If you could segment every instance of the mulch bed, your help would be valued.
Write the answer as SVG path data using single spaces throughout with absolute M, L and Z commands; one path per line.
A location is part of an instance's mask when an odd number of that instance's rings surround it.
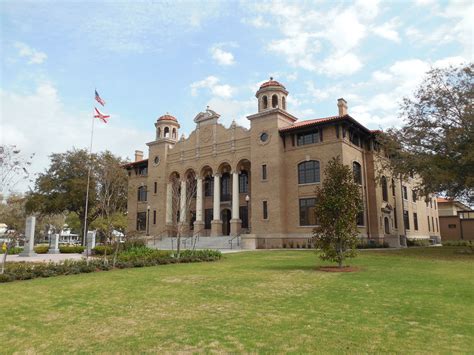
M 317 268 L 318 271 L 329 272 L 355 272 L 360 271 L 360 268 L 352 266 L 344 266 L 341 268 L 340 268 L 337 266 L 322 266 Z

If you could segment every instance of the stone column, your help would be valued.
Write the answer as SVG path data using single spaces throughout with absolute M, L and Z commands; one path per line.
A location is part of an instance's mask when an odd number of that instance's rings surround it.
M 185 236 L 189 234 L 189 225 L 187 221 L 187 188 L 187 184 L 186 180 L 182 180 L 181 182 L 180 197 L 180 215 L 178 227 L 182 236 Z
M 230 235 L 236 235 L 240 233 L 241 225 L 241 221 L 239 215 L 239 173 L 235 171 L 232 174 L 232 218 L 230 222 Z
M 37 255 L 34 251 L 34 243 L 35 221 L 35 217 L 33 216 L 29 216 L 31 217 L 27 217 L 26 221 L 25 236 L 25 243 L 24 248 L 22 252 L 19 256 L 26 257 L 36 256 Z
M 95 248 L 96 235 L 96 231 L 89 231 L 87 232 L 86 241 L 86 248 L 83 253 L 83 255 L 89 255 L 90 257 L 92 249 Z
M 172 187 L 172 183 L 168 182 L 166 190 L 166 216 L 165 223 L 167 228 L 169 232 L 170 233 L 169 229 L 172 227 L 173 223 L 173 208 Z
M 196 220 L 194 223 L 194 234 L 199 235 L 199 236 L 203 234 L 204 227 L 203 214 L 203 197 L 202 178 L 197 176 L 196 181 L 196 216 Z
M 211 236 L 222 236 L 222 221 L 220 218 L 220 174 L 216 173 L 214 176 L 214 187 L 213 210 L 213 219 L 211 223 Z
M 51 240 L 50 249 L 48 250 L 48 254 L 58 254 L 60 253 L 59 248 L 59 234 L 55 233 L 50 235 Z

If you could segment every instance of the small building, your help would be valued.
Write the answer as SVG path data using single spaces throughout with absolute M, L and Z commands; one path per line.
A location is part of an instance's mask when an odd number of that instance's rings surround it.
M 439 216 L 441 236 L 443 240 L 474 240 L 474 212 L 472 209 L 461 202 L 453 199 L 443 198 L 439 197 L 437 200 L 439 209 Z
M 379 172 L 385 157 L 377 141 L 377 131 L 371 131 L 349 114 L 347 101 L 342 98 L 337 100 L 336 115 L 302 121 L 290 113 L 287 106 L 289 93 L 283 84 L 271 79 L 262 84 L 256 94 L 256 112 L 248 117 L 250 128 L 241 127 L 234 122 L 226 128 L 219 121 L 220 115 L 209 108 L 194 117 L 195 129 L 187 138 L 179 135 L 179 120 L 168 113 L 155 121 L 155 139 L 148 143 L 148 160 L 142 152 L 136 150 L 134 162 L 125 165 L 129 175 L 128 208 L 128 231 L 149 236 L 170 236 L 178 223 L 185 236 L 198 233 L 201 237 L 247 234 L 256 240 L 256 248 L 278 248 L 293 243 L 306 243 L 317 225 L 315 189 L 324 179 L 324 170 L 329 160 L 337 156 L 353 170 L 355 182 L 361 186 L 364 208 L 356 220 L 361 240 L 390 243 L 393 247 L 404 243 L 405 239 L 432 239 L 439 241 L 438 213 L 434 196 L 422 197 L 417 193 L 415 179 L 402 180 Z M 172 191 L 194 191 L 190 205 L 185 203 L 186 197 L 176 200 Z

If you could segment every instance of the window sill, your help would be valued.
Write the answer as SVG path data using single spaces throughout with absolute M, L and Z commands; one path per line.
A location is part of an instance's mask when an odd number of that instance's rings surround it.
M 311 183 L 299 183 L 298 186 L 303 186 L 314 185 L 321 184 L 321 182 L 313 182 Z

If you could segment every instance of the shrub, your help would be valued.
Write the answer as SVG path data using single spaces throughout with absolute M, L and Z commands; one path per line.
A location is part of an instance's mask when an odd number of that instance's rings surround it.
M 11 255 L 15 255 L 20 253 L 24 250 L 23 249 L 22 247 L 12 247 L 8 250 L 8 254 Z M 0 255 L 4 253 L 3 252 L 0 254 Z
M 357 249 L 365 249 L 382 248 L 389 248 L 389 244 L 387 242 L 379 243 L 378 243 L 374 241 L 369 242 L 371 243 L 367 243 L 361 242 L 363 243 L 358 244 Z
M 38 245 L 34 247 L 34 249 L 35 253 L 40 254 L 46 254 L 48 252 L 49 248 L 49 246 L 47 245 Z
M 98 245 L 100 246 L 96 246 L 93 250 L 92 248 L 92 254 L 95 255 L 104 255 L 106 251 L 107 256 L 108 255 L 110 255 L 114 253 L 115 249 L 115 247 L 111 245 Z
M 63 246 L 59 246 L 59 249 L 61 253 L 81 253 L 86 249 L 82 246 L 78 245 L 65 245 Z
M 430 241 L 426 239 L 408 239 L 407 237 L 407 246 L 410 247 L 416 246 L 421 247 L 425 247 L 430 245 Z
M 457 240 L 455 241 L 443 241 L 442 244 L 444 246 L 472 246 L 473 244 L 473 242 L 471 241 L 461 240 Z

